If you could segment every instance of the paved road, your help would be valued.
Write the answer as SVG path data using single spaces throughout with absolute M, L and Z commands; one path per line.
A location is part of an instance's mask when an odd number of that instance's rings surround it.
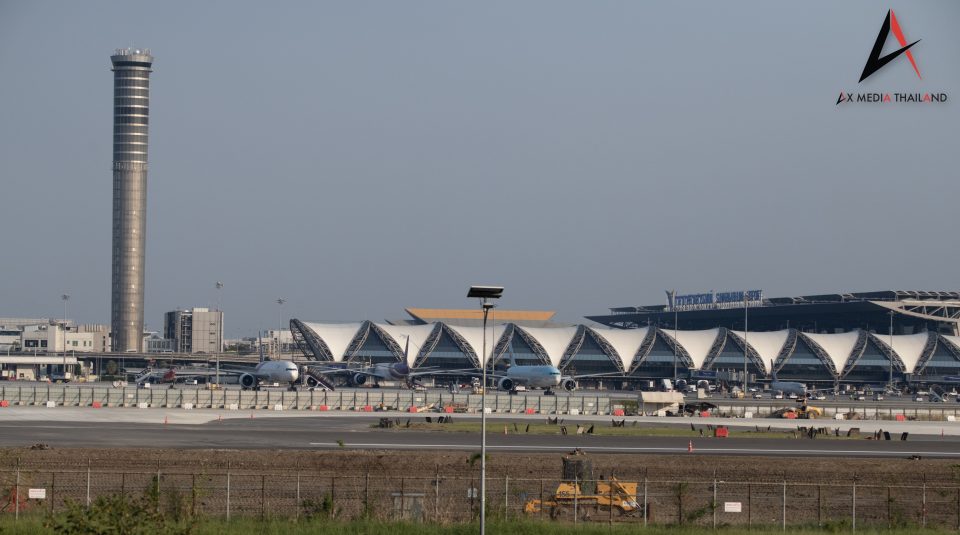
M 477 433 L 438 433 L 397 430 L 374 430 L 369 427 L 378 417 L 361 416 L 327 417 L 305 417 L 293 415 L 286 417 L 246 417 L 191 424 L 173 424 L 111 421 L 0 419 L 0 447 L 27 446 L 41 442 L 54 447 L 104 447 L 218 449 L 427 449 L 477 451 L 479 442 Z M 911 456 L 960 458 L 958 436 L 926 437 L 904 441 L 777 439 L 773 438 L 693 439 L 694 454 L 711 455 L 906 457 Z M 488 444 L 492 451 L 523 452 L 567 451 L 577 447 L 594 452 L 623 453 L 674 453 L 687 455 L 688 439 L 673 437 L 621 437 L 503 434 L 489 433 Z

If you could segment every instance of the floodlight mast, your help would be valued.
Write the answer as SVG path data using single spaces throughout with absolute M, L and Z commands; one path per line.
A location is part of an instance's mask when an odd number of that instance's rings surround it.
M 486 450 L 486 410 L 485 397 L 487 385 L 486 367 L 486 329 L 488 314 L 495 305 L 487 300 L 501 298 L 503 291 L 503 287 L 489 286 L 471 286 L 468 292 L 467 298 L 480 298 L 483 321 L 482 338 L 482 350 L 480 358 L 482 373 L 481 408 L 481 461 L 480 516 L 480 535 L 485 535 Z

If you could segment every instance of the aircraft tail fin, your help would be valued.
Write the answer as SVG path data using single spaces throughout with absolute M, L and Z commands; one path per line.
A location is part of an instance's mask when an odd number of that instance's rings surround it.
M 771 359 L 771 371 L 772 381 L 777 381 L 775 366 L 774 367 L 775 362 L 774 359 Z
M 512 342 L 509 346 L 509 365 L 512 367 L 516 366 L 515 356 L 513 351 Z
M 404 360 L 406 364 L 410 364 L 409 357 L 409 346 L 410 338 L 409 334 L 406 338 L 406 341 L 404 351 Z

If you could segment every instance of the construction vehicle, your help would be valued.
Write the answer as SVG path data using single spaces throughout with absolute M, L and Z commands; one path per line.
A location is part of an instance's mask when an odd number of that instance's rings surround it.
M 789 419 L 815 419 L 823 417 L 823 411 L 821 408 L 807 405 L 806 399 L 803 399 L 800 406 L 796 408 L 787 408 L 778 410 L 773 413 L 773 416 Z
M 574 512 L 583 520 L 589 520 L 593 512 L 598 514 L 602 511 L 619 516 L 635 516 L 643 513 L 643 505 L 638 503 L 637 496 L 638 483 L 634 482 L 622 482 L 612 475 L 606 479 L 593 480 L 592 464 L 581 450 L 578 449 L 563 458 L 563 472 L 561 481 L 553 494 L 542 499 L 531 499 L 524 504 L 524 512 L 528 514 L 539 514 L 543 511 L 549 511 L 550 518 L 557 519 Z

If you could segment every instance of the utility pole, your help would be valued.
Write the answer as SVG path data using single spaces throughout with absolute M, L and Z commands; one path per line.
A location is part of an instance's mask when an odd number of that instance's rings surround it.
M 220 385 L 220 355 L 224 350 L 223 331 L 224 333 L 223 320 L 222 301 L 221 296 L 224 285 L 222 281 L 217 281 L 215 284 L 217 291 L 218 304 L 217 309 L 219 316 L 219 349 L 216 356 L 216 383 L 219 388 Z
M 744 366 L 743 389 L 744 398 L 746 398 L 748 387 L 748 319 L 748 313 L 749 295 L 748 291 L 744 291 L 744 323 L 745 321 L 744 330 Z
M 66 363 L 67 341 L 67 303 L 71 296 L 65 293 L 60 296 L 63 302 L 64 313 L 63 311 L 63 365 L 62 363 L 63 371 L 63 377 L 66 381 Z
M 279 327 L 276 338 L 277 344 L 277 360 L 281 360 L 282 354 L 281 335 L 283 328 L 283 306 L 287 299 L 280 297 L 276 301 L 279 306 L 278 313 L 278 323 Z

